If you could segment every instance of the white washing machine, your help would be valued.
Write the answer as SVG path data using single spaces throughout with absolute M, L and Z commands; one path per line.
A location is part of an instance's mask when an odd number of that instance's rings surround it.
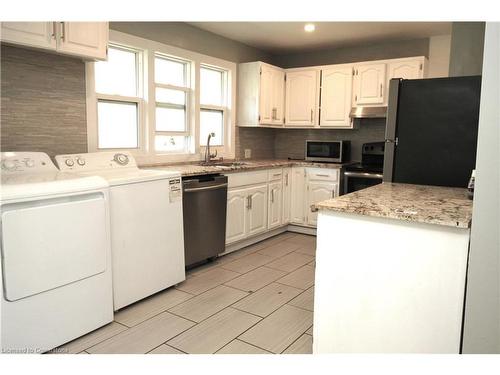
M 139 169 L 132 155 L 127 152 L 99 152 L 93 153 L 55 156 L 60 170 L 84 175 L 99 175 L 110 183 L 110 198 L 114 309 L 118 310 L 130 304 L 185 280 L 185 271 L 181 177 L 177 172 Z
M 0 287 L 2 295 L 0 306 L 0 325 L 1 347 L 3 353 L 35 353 L 47 351 L 105 325 L 113 320 L 111 258 L 108 199 L 110 187 L 104 179 L 97 177 L 82 177 L 59 172 L 46 153 L 14 152 L 2 152 L 1 157 L 1 254 Z

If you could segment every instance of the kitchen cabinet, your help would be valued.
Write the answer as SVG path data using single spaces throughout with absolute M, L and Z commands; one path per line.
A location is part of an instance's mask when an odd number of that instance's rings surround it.
M 353 77 L 353 70 L 352 66 L 340 65 L 321 70 L 321 78 L 320 127 L 352 128 L 352 123 L 349 115 L 351 110 Z
M 300 225 L 305 223 L 305 181 L 305 167 L 293 167 L 291 170 L 291 176 L 292 184 L 291 189 L 290 222 L 293 224 L 298 224 Z
M 267 228 L 267 185 L 260 185 L 247 189 L 247 197 L 248 201 L 247 212 L 247 223 L 246 234 L 249 236 L 264 232 Z
M 424 77 L 424 73 L 425 57 L 419 57 L 417 58 L 396 60 L 388 63 L 388 80 L 395 78 L 410 79 L 420 79 Z
M 282 203 L 283 210 L 282 219 L 284 225 L 290 222 L 291 198 L 291 168 L 283 168 L 283 205 Z
M 327 181 L 309 181 L 307 184 L 307 210 L 306 221 L 308 225 L 313 226 L 317 226 L 317 211 L 312 209 L 311 206 L 319 202 L 333 198 L 338 195 L 338 184 Z
M 285 74 L 283 69 L 261 62 L 239 64 L 238 71 L 239 88 L 237 98 L 238 102 L 237 111 L 237 118 L 238 126 L 283 126 L 284 116 L 284 86 Z
M 317 123 L 318 101 L 319 93 L 318 76 L 319 74 L 317 69 L 305 69 L 297 70 L 287 71 L 286 75 L 285 104 L 285 122 L 286 126 L 312 127 Z
M 383 104 L 385 99 L 386 73 L 386 63 L 375 63 L 373 64 L 363 64 L 354 66 L 354 95 L 353 106 L 369 104 Z
M 30 47 L 41 48 L 49 50 L 56 50 L 56 22 L 2 22 L 1 27 L 1 38 L 2 42 L 5 42 L 22 45 Z
M 2 41 L 4 42 L 53 51 L 59 53 L 73 55 L 94 60 L 105 60 L 107 57 L 108 33 L 108 22 L 2 22 Z
M 283 221 L 283 183 L 281 179 L 278 181 L 270 182 L 268 190 L 269 191 L 268 202 L 268 229 L 273 229 L 282 225 Z
M 247 212 L 246 214 L 247 206 L 247 191 L 244 189 L 232 189 L 228 190 L 227 201 L 226 235 L 226 243 L 231 243 L 245 238 L 247 231 Z

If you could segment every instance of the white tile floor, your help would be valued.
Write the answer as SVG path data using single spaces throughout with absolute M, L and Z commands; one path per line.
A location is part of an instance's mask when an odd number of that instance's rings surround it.
M 148 353 L 157 354 L 208 353 L 233 354 L 312 353 L 312 334 L 314 287 L 315 237 L 287 232 L 220 258 L 213 262 L 196 268 L 188 272 L 187 279 L 176 287 L 166 290 L 123 309 L 116 313 L 114 322 L 58 348 L 56 353 Z

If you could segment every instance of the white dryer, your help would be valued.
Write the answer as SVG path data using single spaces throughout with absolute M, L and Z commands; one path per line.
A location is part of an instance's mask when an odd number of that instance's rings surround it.
M 181 178 L 178 172 L 139 169 L 132 155 L 127 152 L 99 152 L 93 153 L 56 156 L 56 162 L 61 170 L 82 175 L 98 175 L 107 180 L 110 186 L 111 236 L 112 249 L 114 310 L 118 310 L 130 304 L 185 280 L 185 272 Z
M 108 202 L 109 186 L 106 181 L 98 177 L 82 177 L 60 172 L 45 153 L 14 152 L 2 152 L 1 157 L 1 254 L 0 287 L 2 295 L 0 306 L 0 325 L 1 347 L 3 353 L 37 353 L 47 351 L 105 325 L 113 320 L 112 294 L 111 255 Z

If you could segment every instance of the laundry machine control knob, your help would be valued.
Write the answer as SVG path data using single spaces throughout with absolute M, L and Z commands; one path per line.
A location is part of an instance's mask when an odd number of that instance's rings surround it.
M 85 159 L 81 158 L 77 158 L 76 160 L 78 165 L 83 166 L 85 165 Z
M 71 159 L 67 159 L 66 158 L 65 163 L 68 167 L 70 167 L 74 166 L 74 161 Z
M 129 160 L 128 156 L 127 155 L 120 153 L 118 153 L 114 155 L 114 161 L 120 165 L 124 165 L 128 164 Z

